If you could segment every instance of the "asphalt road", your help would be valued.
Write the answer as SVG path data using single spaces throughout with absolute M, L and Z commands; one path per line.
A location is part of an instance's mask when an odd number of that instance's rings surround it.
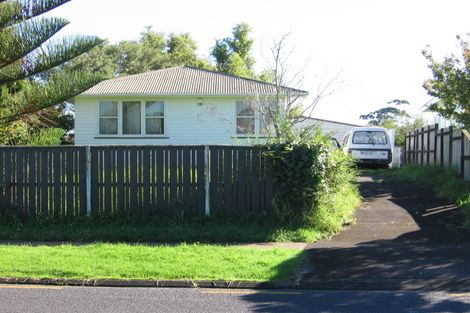
M 335 291 L 289 290 L 238 290 L 216 289 L 138 288 L 63 287 L 55 286 L 0 285 L 0 312 L 16 313 L 55 312 L 81 312 L 118 313 L 131 312 L 283 312 L 393 312 L 470 312 L 470 293 L 414 292 Z

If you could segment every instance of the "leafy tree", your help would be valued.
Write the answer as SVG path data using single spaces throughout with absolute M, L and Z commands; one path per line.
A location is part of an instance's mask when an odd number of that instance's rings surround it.
M 253 67 L 255 62 L 253 57 L 251 55 L 251 51 L 253 44 L 253 40 L 249 36 L 252 28 L 246 23 L 240 23 L 235 26 L 232 31 L 232 37 L 228 37 L 223 39 L 217 40 L 215 45 L 212 50 L 211 55 L 215 60 L 217 69 L 219 71 L 230 74 L 249 78 L 253 78 L 254 74 Z
M 166 43 L 167 52 L 170 57 L 170 62 L 174 66 L 184 64 L 192 65 L 192 64 L 196 63 L 197 58 L 196 55 L 197 46 L 196 42 L 192 39 L 188 33 L 183 34 L 179 35 L 172 33 L 169 37 Z
M 145 31 L 141 33 L 141 38 L 137 41 L 123 41 L 118 44 L 120 54 L 118 62 L 121 66 L 120 70 L 120 74 L 135 74 L 157 69 L 163 68 L 166 60 L 165 51 L 166 41 L 163 33 L 153 32 L 150 27 L 147 27 Z
M 429 109 L 440 114 L 446 118 L 454 121 L 462 125 L 466 128 L 470 128 L 470 43 L 459 36 L 457 36 L 461 50 L 461 56 L 452 55 L 446 58 L 441 62 L 435 60 L 430 50 L 424 50 L 423 54 L 427 61 L 433 77 L 425 81 L 423 87 L 427 90 L 428 94 L 438 99 L 438 100 L 430 105 Z
M 64 67 L 71 71 L 87 71 L 101 74 L 103 77 L 110 78 L 117 76 L 119 73 L 120 66 L 119 62 L 120 50 L 117 45 L 109 45 L 106 41 L 93 49 L 67 63 Z
M 37 113 L 37 112 L 61 103 L 91 87 L 101 79 L 99 75 L 85 71 L 75 72 L 58 69 L 59 66 L 91 49 L 101 43 L 101 39 L 91 36 L 72 36 L 56 39 L 52 37 L 69 23 L 62 18 L 40 16 L 70 0 L 1 0 L 0 5 L 0 130 L 5 128 L 15 121 L 22 120 Z
M 67 67 L 76 70 L 89 69 L 99 72 L 109 78 L 124 75 L 135 74 L 153 70 L 183 65 L 190 65 L 202 68 L 210 69 L 212 68 L 208 61 L 197 57 L 197 44 L 188 33 L 180 34 L 176 34 L 172 33 L 168 35 L 167 34 L 153 31 L 151 27 L 146 27 L 138 40 L 122 41 L 116 44 L 105 44 L 87 53 L 67 64 Z
M 408 113 L 404 110 L 399 109 L 395 107 L 385 107 L 378 110 L 360 116 L 360 119 L 366 120 L 370 121 L 368 123 L 372 126 L 381 126 L 387 123 L 393 122 L 397 122 L 401 119 L 410 117 Z M 406 100 L 400 100 L 396 99 L 391 101 L 387 102 L 387 104 L 393 104 L 397 105 L 406 104 L 410 103 Z
M 405 137 L 408 132 L 424 126 L 426 122 L 422 117 L 412 117 L 404 110 L 393 107 L 385 107 L 378 110 L 360 116 L 361 119 L 368 120 L 371 126 L 379 126 L 388 129 L 395 129 L 396 131 L 395 144 L 400 145 L 405 144 Z M 386 103 L 388 104 L 401 105 L 410 103 L 406 100 L 395 99 Z

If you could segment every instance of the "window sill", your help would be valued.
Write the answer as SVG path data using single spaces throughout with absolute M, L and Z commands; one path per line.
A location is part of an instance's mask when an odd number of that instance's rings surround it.
M 270 136 L 262 135 L 238 135 L 234 136 L 231 136 L 231 138 L 246 139 L 268 139 L 269 137 Z
M 93 138 L 96 139 L 167 139 L 171 138 L 167 136 L 153 136 L 149 135 L 143 136 L 128 136 L 120 135 L 110 136 L 106 136 L 102 135 L 104 136 L 97 136 Z

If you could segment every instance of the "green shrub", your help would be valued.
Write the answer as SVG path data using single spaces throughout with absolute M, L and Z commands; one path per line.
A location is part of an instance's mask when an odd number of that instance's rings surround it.
M 59 128 L 44 128 L 39 130 L 36 134 L 32 135 L 30 141 L 29 139 L 28 145 L 35 146 L 59 145 L 61 144 L 61 143 L 65 133 L 63 129 Z
M 23 145 L 27 144 L 30 136 L 30 128 L 28 124 L 22 121 L 16 121 L 9 124 L 3 129 L 0 126 L 0 144 L 7 145 Z
M 275 216 L 282 224 L 298 224 L 312 226 L 327 232 L 337 232 L 343 224 L 348 223 L 352 221 L 354 209 L 359 203 L 360 199 L 356 184 L 356 173 L 352 159 L 341 151 L 332 147 L 329 138 L 317 134 L 308 140 L 298 143 L 272 143 L 267 145 L 267 155 L 274 160 L 273 169 L 277 191 L 274 197 L 273 204 Z

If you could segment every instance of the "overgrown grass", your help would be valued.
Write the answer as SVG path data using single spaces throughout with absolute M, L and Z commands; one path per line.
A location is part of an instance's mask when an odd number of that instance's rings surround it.
M 182 242 L 193 243 L 199 242 L 204 243 L 236 243 L 259 242 L 313 242 L 325 236 L 322 232 L 315 228 L 303 226 L 283 226 L 267 219 L 222 219 L 217 218 L 188 220 L 177 223 L 168 219 L 162 220 L 157 218 L 141 219 L 116 219 L 108 221 L 103 219 L 85 219 L 77 221 L 68 221 L 52 222 L 41 219 L 22 221 L 15 219 L 8 219 L 0 223 L 0 240 L 39 241 L 88 242 L 140 242 L 163 243 L 178 243 Z
M 185 242 L 192 243 L 196 242 L 209 243 L 235 243 L 258 242 L 286 242 L 290 241 L 303 242 L 313 242 L 324 236 L 321 232 L 314 228 L 304 227 L 285 227 L 268 224 L 244 224 L 211 222 L 206 224 L 192 224 L 157 226 L 146 224 L 140 226 L 136 225 L 122 225 L 118 223 L 111 223 L 107 225 L 98 224 L 94 225 L 77 223 L 71 224 L 67 223 L 43 226 L 33 223 L 25 223 L 13 225 L 5 225 L 0 227 L 0 240 L 43 241 L 88 242 L 143 242 L 172 243 Z
M 186 219 L 182 221 L 161 218 L 154 216 L 135 218 L 82 218 L 69 220 L 53 221 L 45 217 L 23 220 L 13 217 L 0 216 L 0 240 L 33 241 L 90 242 L 139 242 L 162 243 L 236 243 L 259 242 L 314 242 L 320 239 L 329 237 L 342 229 L 343 225 L 351 223 L 354 218 L 355 209 L 359 204 L 361 199 L 355 181 L 355 176 L 347 180 L 335 192 L 327 194 L 321 198 L 315 209 L 310 225 L 283 225 L 270 218 L 251 216 L 247 217 Z
M 375 172 L 397 182 L 403 181 L 416 182 L 433 189 L 439 197 L 445 198 L 457 204 L 465 216 L 465 221 L 463 226 L 470 229 L 470 183 L 457 176 L 453 170 L 439 167 L 411 165 L 405 165 L 405 166 L 388 170 L 380 170 Z
M 263 249 L 246 247 L 205 245 L 195 244 L 182 244 L 174 246 L 154 246 L 119 244 L 92 244 L 78 246 L 68 245 L 50 246 L 0 245 L 0 277 L 86 279 L 142 279 L 146 280 L 171 279 L 265 281 L 276 281 L 288 279 L 295 274 L 303 258 L 303 254 L 301 250 L 283 248 L 269 249 Z
M 361 202 L 361 197 L 356 182 L 352 180 L 357 178 L 355 176 L 350 178 L 351 180 L 346 182 L 340 186 L 338 188 L 336 192 L 331 194 L 324 198 L 318 206 L 316 213 L 314 216 L 313 222 L 318 232 L 325 236 L 330 236 L 340 231 L 344 225 L 352 223 L 354 220 L 355 210 Z
M 355 208 L 360 204 L 360 196 L 355 183 L 355 177 L 351 177 L 334 192 L 324 195 L 316 206 L 310 224 L 294 225 L 285 225 L 267 217 L 252 216 L 225 218 L 203 218 L 176 220 L 154 216 L 135 218 L 114 217 L 88 218 L 75 218 L 68 220 L 53 220 L 47 217 L 38 217 L 24 220 L 11 216 L 0 216 L 0 240 L 9 241 L 35 241 L 86 242 L 134 242 L 161 243 L 223 243 L 272 242 L 314 242 L 320 239 L 328 237 L 340 231 L 343 225 L 353 222 Z

